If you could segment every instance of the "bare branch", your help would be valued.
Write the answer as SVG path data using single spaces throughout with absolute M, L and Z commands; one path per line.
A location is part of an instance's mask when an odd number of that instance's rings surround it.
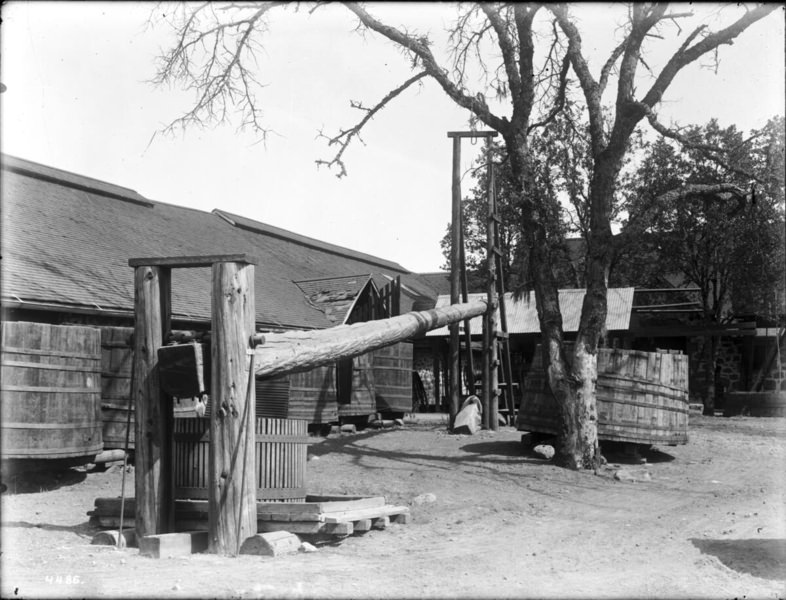
M 750 180 L 763 184 L 764 182 L 754 174 L 744 170 L 728 162 L 723 156 L 729 152 L 715 145 L 699 143 L 692 140 L 683 135 L 678 131 L 669 128 L 658 121 L 657 117 L 651 109 L 642 103 L 640 103 L 644 110 L 648 121 L 655 131 L 664 136 L 679 142 L 683 147 L 699 151 L 704 156 L 717 164 L 730 173 L 734 173 Z M 733 150 L 738 150 L 743 144 L 753 140 L 757 136 L 753 136 Z
M 736 21 L 722 30 L 709 34 L 693 45 L 693 41 L 704 28 L 697 28 L 688 38 L 666 64 L 654 83 L 643 99 L 643 103 L 650 107 L 654 107 L 661 99 L 663 94 L 679 71 L 705 54 L 714 50 L 720 45 L 731 44 L 736 37 L 752 24 L 780 7 L 776 2 L 772 4 L 763 4 L 749 10 Z
M 591 74 L 582 50 L 582 42 L 580 34 L 574 23 L 569 19 L 567 4 L 549 5 L 549 8 L 555 16 L 562 30 L 568 39 L 568 53 L 573 69 L 577 76 L 585 97 L 589 116 L 592 153 L 597 156 L 602 151 L 605 144 L 605 137 L 603 125 L 603 117 L 601 103 L 601 94 L 602 90 Z
M 670 203 L 692 197 L 700 197 L 709 200 L 719 201 L 736 200 L 737 205 L 726 217 L 733 217 L 744 208 L 746 201 L 752 197 L 753 191 L 749 192 L 734 184 L 724 183 L 718 184 L 688 184 L 678 189 L 669 191 L 659 196 L 654 204 L 656 205 L 660 202 L 666 202 Z
M 372 16 L 359 4 L 352 2 L 344 2 L 345 6 L 358 17 L 364 26 L 387 38 L 413 54 L 422 65 L 424 71 L 438 83 L 450 98 L 459 105 L 471 112 L 484 123 L 495 130 L 502 132 L 507 130 L 509 124 L 507 120 L 492 113 L 481 94 L 471 95 L 450 80 L 445 69 L 438 64 L 429 47 L 427 39 L 414 37 L 396 28 L 383 24 Z
M 283 2 L 247 3 L 218 7 L 222 10 L 232 8 L 241 11 L 242 15 L 234 20 L 222 22 L 215 13 L 217 7 L 207 2 L 190 9 L 183 8 L 182 22 L 177 26 L 179 33 L 177 41 L 168 53 L 160 57 L 158 71 L 152 82 L 156 85 L 181 81 L 184 88 L 196 91 L 198 95 L 193 107 L 164 128 L 163 132 L 171 132 L 178 128 L 185 128 L 192 124 L 202 126 L 209 122 L 221 123 L 228 120 L 229 106 L 238 105 L 241 110 L 241 123 L 239 128 L 249 127 L 265 136 L 269 132 L 261 123 L 261 110 L 257 107 L 254 89 L 261 86 L 243 62 L 253 59 L 253 35 L 259 31 L 263 24 L 263 18 L 272 9 L 287 4 Z M 200 31 L 200 17 L 206 12 L 217 23 L 213 26 Z M 195 58 L 204 54 L 208 57 L 201 66 Z
M 627 43 L 627 37 L 613 51 L 602 68 L 598 86 L 601 96 L 605 90 L 611 70 L 616 62 L 624 51 Z
M 511 94 L 514 99 L 520 96 L 522 88 L 522 81 L 516 65 L 516 50 L 505 22 L 501 17 L 498 10 L 488 3 L 481 3 L 480 8 L 484 12 L 495 32 L 502 55 L 504 66 L 511 92 Z
M 341 131 L 331 138 L 320 133 L 321 137 L 327 138 L 329 146 L 337 145 L 339 149 L 335 156 L 329 160 L 316 160 L 317 165 L 325 165 L 329 168 L 338 167 L 338 172 L 336 176 L 340 178 L 347 174 L 346 168 L 342 156 L 355 136 L 359 139 L 359 134 L 363 128 L 374 116 L 378 112 L 410 86 L 429 75 L 427 72 L 423 71 L 410 78 L 401 85 L 390 92 L 381 100 L 371 108 L 366 107 L 356 101 L 351 101 L 351 106 L 365 112 L 363 118 L 354 126 Z
M 529 126 L 527 130 L 529 133 L 536 128 L 544 126 L 552 122 L 563 109 L 565 105 L 567 81 L 567 76 L 570 65 L 570 57 L 566 54 L 563 61 L 559 76 L 559 84 L 554 105 L 549 113 L 544 119 Z

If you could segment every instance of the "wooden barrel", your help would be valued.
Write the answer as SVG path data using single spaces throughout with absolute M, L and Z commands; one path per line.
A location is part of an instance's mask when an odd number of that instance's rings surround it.
M 366 353 L 352 359 L 351 388 L 347 393 L 339 390 L 338 417 L 358 417 L 376 414 L 376 405 L 374 385 L 373 358 L 373 353 Z
M 336 392 L 335 365 L 328 365 L 304 372 L 290 375 L 288 417 L 292 419 L 300 419 L 312 424 L 323 424 L 338 421 L 338 412 Z
M 290 383 L 289 377 L 275 377 L 271 378 L 257 379 L 255 388 L 256 400 L 256 417 L 286 419 L 289 415 L 289 405 Z
M 599 439 L 644 444 L 687 444 L 688 406 L 688 357 L 684 355 L 615 349 L 600 349 L 598 356 L 597 407 Z M 517 429 L 552 434 L 557 434 L 557 410 L 542 367 L 542 354 L 538 346 L 529 374 L 524 381 L 524 395 L 518 414 Z
M 746 415 L 760 417 L 786 417 L 786 391 L 766 391 L 764 392 L 727 392 L 724 396 L 724 416 Z
M 257 499 L 261 501 L 304 502 L 306 495 L 305 473 L 306 469 L 308 436 L 306 420 L 258 418 L 256 422 L 256 465 Z M 174 423 L 174 460 L 175 496 L 179 499 L 190 498 L 207 499 L 209 447 L 209 418 L 175 418 Z
M 404 413 L 413 411 L 413 388 L 412 379 L 413 357 L 413 344 L 402 342 L 373 352 L 373 373 L 375 394 L 376 410 L 382 412 L 397 412 Z
M 101 410 L 103 430 L 104 449 L 125 448 L 127 425 L 130 411 L 129 449 L 134 449 L 135 424 L 131 402 L 131 380 L 133 360 L 133 348 L 132 343 L 133 327 L 101 327 Z
M 28 322 L 4 322 L 2 326 L 2 371 L 0 375 L 2 438 L 2 458 L 7 459 L 35 459 L 92 458 L 102 450 L 100 407 L 101 350 L 99 330 L 91 327 L 73 326 L 60 326 Z

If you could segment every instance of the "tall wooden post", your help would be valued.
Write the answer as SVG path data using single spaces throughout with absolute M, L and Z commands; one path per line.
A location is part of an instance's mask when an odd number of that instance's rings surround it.
M 489 429 L 490 425 L 489 417 L 490 409 L 490 402 L 491 388 L 489 355 L 490 343 L 489 322 L 488 313 L 483 315 L 482 338 L 483 353 L 482 368 L 482 388 L 481 395 L 482 417 L 482 429 Z
M 249 341 L 255 327 L 254 265 L 242 262 L 215 262 L 212 267 L 212 343 L 211 347 L 212 371 L 210 432 L 211 442 L 209 449 L 208 519 L 209 552 L 236 556 L 244 540 L 257 533 L 255 455 L 255 380 Z
M 460 156 L 461 137 L 453 137 L 452 191 L 451 250 L 450 255 L 451 277 L 450 281 L 451 285 L 450 300 L 452 304 L 458 304 L 459 300 L 460 280 L 460 264 L 461 218 Z M 450 340 L 450 383 L 449 387 L 450 399 L 450 411 L 449 430 L 453 428 L 454 423 L 460 404 L 461 379 L 459 322 L 449 326 Z
M 494 431 L 498 431 L 498 401 L 499 393 L 498 368 L 499 364 L 497 338 L 496 334 L 498 329 L 496 312 L 498 307 L 496 258 L 495 253 L 499 252 L 495 238 L 496 224 L 492 221 L 496 218 L 495 201 L 493 155 L 491 140 L 488 138 L 488 174 L 487 197 L 488 210 L 487 225 L 487 264 L 488 276 L 487 299 L 488 311 L 487 339 L 488 345 L 484 352 L 489 371 L 488 387 L 489 393 L 489 426 Z
M 441 348 L 438 342 L 432 342 L 431 346 L 432 356 L 432 367 L 434 379 L 434 385 L 435 409 L 436 412 L 441 412 L 441 388 L 440 384 L 441 374 L 440 360 Z
M 161 391 L 159 384 L 157 351 L 170 330 L 171 298 L 171 273 L 169 268 L 156 266 L 138 265 L 135 269 L 134 277 L 135 285 L 134 375 L 132 392 L 135 412 L 135 524 L 137 538 L 174 531 L 174 476 L 172 468 L 172 433 L 173 422 L 172 399 Z
M 467 386 L 471 395 L 476 394 L 475 383 L 475 379 L 474 362 L 472 350 L 472 343 L 471 320 L 467 318 L 464 322 L 465 355 L 467 379 Z M 460 213 L 461 224 L 460 229 L 460 259 L 459 257 L 460 269 L 461 300 L 464 304 L 468 302 L 468 280 L 466 267 L 465 244 L 463 226 L 463 214 Z

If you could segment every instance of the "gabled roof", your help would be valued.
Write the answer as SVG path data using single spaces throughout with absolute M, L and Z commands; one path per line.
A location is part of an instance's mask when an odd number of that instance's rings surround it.
M 513 293 L 505 293 L 505 302 L 508 334 L 540 334 L 540 327 L 537 315 L 537 306 L 534 294 L 515 301 Z M 634 288 L 612 288 L 607 290 L 607 298 L 608 308 L 606 321 L 607 331 L 617 331 L 629 329 Z M 581 309 L 586 290 L 582 289 L 561 289 L 558 293 L 563 322 L 563 331 L 570 333 L 578 331 Z M 470 321 L 471 333 L 476 334 L 482 333 L 482 317 L 476 317 Z M 427 332 L 426 336 L 448 336 L 449 332 L 447 326 Z M 439 295 L 436 307 L 450 306 L 450 295 Z M 485 298 L 487 294 L 469 294 L 469 300 Z M 497 320 L 500 313 L 497 309 Z M 463 332 L 463 322 L 461 326 Z
M 295 282 L 311 302 L 323 311 L 328 319 L 335 325 L 344 324 L 358 296 L 367 285 L 374 285 L 371 275 L 359 275 L 361 276 L 340 277 L 302 281 Z
M 260 327 L 321 328 L 333 325 L 326 315 L 306 298 L 294 281 L 342 276 L 352 273 L 373 273 L 388 277 L 399 276 L 431 300 L 437 295 L 427 285 L 398 264 L 219 211 L 210 213 L 150 200 L 129 189 L 2 154 L 2 296 L 4 305 L 36 307 L 46 305 L 56 309 L 130 314 L 133 310 L 133 269 L 128 266 L 128 259 L 135 257 L 208 255 L 246 253 L 260 260 L 255 270 L 256 318 Z M 210 269 L 177 269 L 173 271 L 173 317 L 206 320 L 210 318 Z

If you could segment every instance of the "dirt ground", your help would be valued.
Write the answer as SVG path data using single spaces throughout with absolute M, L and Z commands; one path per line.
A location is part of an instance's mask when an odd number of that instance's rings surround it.
M 623 456 L 608 455 L 609 463 L 600 474 L 568 472 L 522 449 L 520 433 L 511 428 L 469 436 L 451 435 L 434 419 L 402 428 L 315 439 L 309 450 L 308 477 L 309 492 L 384 495 L 389 503 L 410 505 L 412 521 L 320 546 L 317 552 L 271 557 L 194 555 L 187 558 L 153 559 L 139 556 L 138 550 L 90 545 L 94 532 L 86 515 L 97 497 L 119 497 L 122 468 L 116 466 L 102 473 L 80 469 L 13 482 L 2 496 L 2 597 L 310 598 L 560 597 L 609 598 L 785 598 L 786 592 L 786 419 L 739 417 L 727 419 L 691 415 L 689 444 L 654 449 L 646 454 L 647 464 L 625 464 Z M 415 497 L 433 493 L 435 502 L 415 503 Z

